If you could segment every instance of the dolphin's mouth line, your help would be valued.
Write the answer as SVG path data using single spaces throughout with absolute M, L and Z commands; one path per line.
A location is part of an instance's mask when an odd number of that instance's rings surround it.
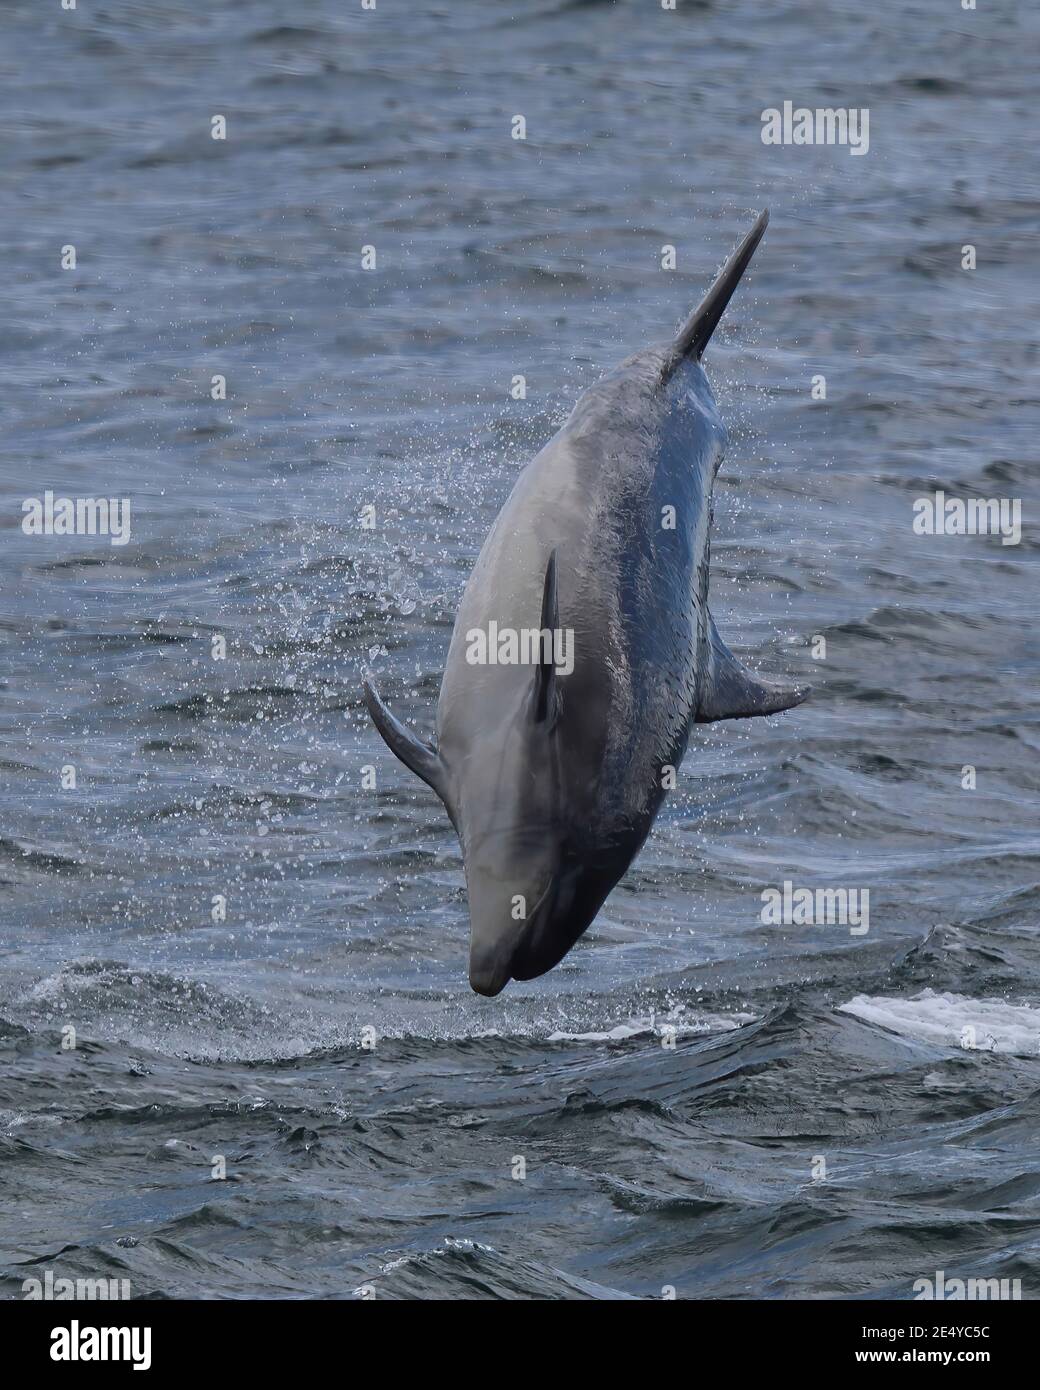
M 554 894 L 558 884 L 556 870 L 550 874 L 547 885 L 539 897 L 525 922 L 525 930 L 520 936 L 526 935 L 526 931 L 545 903 L 550 894 Z
M 557 868 L 551 874 L 547 885 L 527 918 L 522 932 L 511 955 L 509 979 L 522 979 L 526 977 L 514 973 L 518 967 L 521 971 L 527 968 L 524 963 L 530 952 L 537 945 L 532 939 L 541 924 L 542 909 L 549 918 L 558 899 L 561 882 L 560 872 Z
M 551 909 L 558 887 L 558 875 L 556 869 L 550 874 L 548 882 L 524 920 L 520 931 L 506 957 L 500 958 L 501 965 L 490 973 L 483 972 L 476 979 L 471 971 L 470 983 L 475 992 L 491 997 L 497 995 L 514 976 L 513 970 L 524 951 L 524 947 L 537 923 L 543 909 Z

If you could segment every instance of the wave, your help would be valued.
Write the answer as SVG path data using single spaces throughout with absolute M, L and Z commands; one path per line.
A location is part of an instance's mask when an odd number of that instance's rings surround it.
M 858 995 L 841 1006 L 842 1010 L 905 1037 L 916 1038 L 950 1048 L 999 1052 L 1035 1057 L 1040 1053 L 1040 1008 L 996 999 L 970 998 L 963 995 L 926 989 L 916 996 L 908 997 Z

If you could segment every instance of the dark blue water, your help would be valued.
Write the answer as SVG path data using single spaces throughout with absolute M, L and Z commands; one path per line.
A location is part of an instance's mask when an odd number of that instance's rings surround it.
M 1021 1279 L 1024 1298 L 1040 1294 L 1040 725 L 1036 515 L 1038 208 L 1034 134 L 1036 14 L 1025 5 L 712 3 L 409 4 L 127 3 L 4 6 L 1 242 L 6 326 L 0 342 L 0 1285 L 11 1298 L 40 1273 L 129 1278 L 134 1295 L 438 1298 L 900 1297 L 934 1272 Z M 774 220 L 707 359 L 733 444 L 718 483 L 711 602 L 723 634 L 755 667 L 815 685 L 812 701 L 780 718 L 699 728 L 654 835 L 585 938 L 551 975 L 482 1001 L 466 985 L 467 909 L 457 842 L 437 800 L 389 756 L 363 713 L 359 674 L 371 665 L 396 712 L 429 732 L 455 607 L 482 540 L 519 470 L 564 418 L 578 391 L 627 353 L 671 334 L 761 206 Z M 760 113 L 781 103 L 870 108 L 870 149 L 764 146 Z M 761 923 L 762 890 L 783 883 L 870 891 L 869 931 Z M 54 494 L 131 499 L 131 539 L 24 535 L 23 502 Z M 914 535 L 913 501 L 934 493 L 1022 501 L 1023 537 Z

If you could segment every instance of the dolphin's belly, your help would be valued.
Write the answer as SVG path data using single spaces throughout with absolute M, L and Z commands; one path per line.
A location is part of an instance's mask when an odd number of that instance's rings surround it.
M 438 741 L 447 763 L 463 761 L 506 711 L 519 709 L 523 690 L 534 680 L 531 666 L 469 661 L 471 633 L 538 628 L 546 564 L 554 549 L 557 557 L 560 626 L 572 639 L 573 671 L 559 678 L 561 767 L 571 819 L 591 845 L 614 853 L 621 843 L 641 844 L 663 796 L 663 769 L 680 762 L 696 710 L 698 667 L 705 639 L 710 493 L 720 444 L 712 417 L 669 407 L 667 400 L 648 431 L 644 417 L 639 431 L 565 428 L 524 470 L 482 549 L 460 605 L 441 692 L 438 715 Z

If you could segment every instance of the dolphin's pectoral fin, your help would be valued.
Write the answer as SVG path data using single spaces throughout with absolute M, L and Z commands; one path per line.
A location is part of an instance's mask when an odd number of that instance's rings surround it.
M 540 627 L 543 634 L 547 629 L 552 635 L 553 650 L 548 661 L 543 647 L 542 658 L 535 671 L 533 695 L 531 709 L 536 722 L 547 722 L 551 730 L 558 716 L 559 698 L 557 672 L 552 656 L 555 652 L 555 635 L 559 628 L 559 608 L 558 604 L 556 551 L 552 550 L 548 561 L 544 579 Z
M 371 682 L 365 677 L 363 684 L 365 701 L 372 720 L 383 739 L 394 755 L 436 792 L 444 804 L 454 824 L 455 818 L 449 795 L 447 769 L 435 749 L 422 741 L 402 724 L 383 703 Z
M 790 686 L 762 679 L 745 668 L 723 642 L 709 613 L 709 664 L 696 718 L 698 722 L 713 722 L 725 719 L 767 715 L 781 712 L 802 703 L 811 692 L 811 687 Z

